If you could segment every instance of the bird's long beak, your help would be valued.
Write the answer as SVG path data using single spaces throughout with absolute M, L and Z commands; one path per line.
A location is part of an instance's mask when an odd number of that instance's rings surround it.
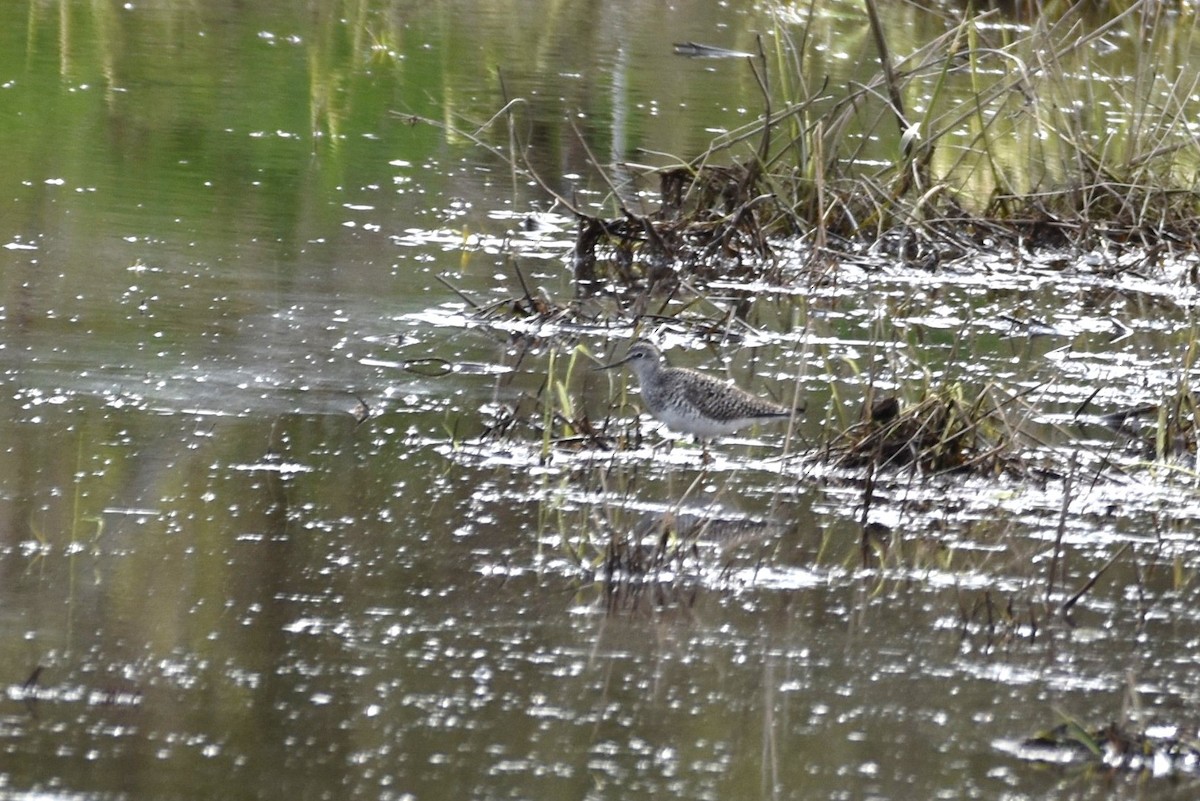
M 630 360 L 629 355 L 616 361 L 601 365 L 592 368 L 592 371 L 600 371 L 612 369 L 621 366 Z

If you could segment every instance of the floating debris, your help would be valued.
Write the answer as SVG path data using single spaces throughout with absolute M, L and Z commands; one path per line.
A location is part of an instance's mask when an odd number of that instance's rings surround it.
M 676 55 L 695 58 L 710 58 L 714 59 L 731 58 L 750 58 L 755 57 L 753 53 L 728 49 L 694 42 L 688 41 L 673 44 L 673 50 Z
M 1174 727 L 1160 727 L 1163 732 L 1137 731 L 1113 722 L 1102 728 L 1088 730 L 1076 722 L 1068 721 L 1020 742 L 996 742 L 997 747 L 1024 759 L 1061 764 L 1088 763 L 1102 765 L 1105 769 L 1139 773 L 1146 772 L 1157 777 L 1200 773 L 1200 738 L 1180 734 Z

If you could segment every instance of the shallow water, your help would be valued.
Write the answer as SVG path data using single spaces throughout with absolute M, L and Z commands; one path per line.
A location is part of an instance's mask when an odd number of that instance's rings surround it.
M 527 97 L 531 161 L 563 191 L 602 192 L 563 116 L 571 113 L 602 160 L 699 151 L 712 134 L 753 120 L 752 80 L 741 61 L 677 59 L 663 42 L 688 39 L 748 51 L 770 21 L 751 4 L 623 4 L 613 7 L 358 2 L 298 12 L 286 3 L 84 5 L 37 0 L 0 9 L 0 143 L 10 159 L 0 183 L 0 332 L 0 796 L 7 798 L 646 798 L 1193 798 L 1196 781 L 1113 777 L 1026 761 L 1007 746 L 1070 717 L 1098 727 L 1129 712 L 1193 733 L 1198 494 L 1190 466 L 1151 463 L 1102 422 L 1101 415 L 1168 397 L 1190 376 L 1195 297 L 1190 256 L 1149 265 L 1134 248 L 1080 258 L 1001 251 L 924 271 L 861 252 L 815 280 L 799 251 L 780 284 L 761 283 L 745 326 L 721 323 L 740 286 L 720 284 L 655 332 L 675 362 L 725 374 L 763 395 L 806 403 L 795 431 L 763 426 L 701 450 L 641 418 L 629 377 L 586 368 L 621 351 L 634 331 L 616 299 L 593 299 L 577 317 L 510 314 L 524 282 L 560 305 L 575 297 L 565 263 L 574 224 L 467 139 L 392 114 L 421 114 L 478 126 L 509 97 Z M 860 471 L 830 468 L 812 457 L 857 415 L 868 385 L 913 401 L 922 387 L 960 383 L 972 394 L 991 384 L 1029 478 L 881 475 L 868 496 Z M 831 75 L 845 83 L 857 68 L 858 9 L 831 4 L 821 16 Z M 621 443 L 546 435 L 545 410 L 560 407 L 565 400 Z M 1054 611 L 1098 573 L 1068 617 Z M 935 17 L 895 31 L 943 31 Z

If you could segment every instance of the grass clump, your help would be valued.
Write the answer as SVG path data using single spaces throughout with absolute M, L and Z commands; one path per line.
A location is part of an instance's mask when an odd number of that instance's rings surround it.
M 856 243 L 884 243 L 899 258 L 928 267 L 971 250 L 1008 246 L 1093 248 L 1104 242 L 1200 249 L 1200 141 L 1191 122 L 1200 115 L 1200 59 L 1186 57 L 1194 47 L 1162 3 L 1135 2 L 1102 19 L 1084 3 L 1021 24 L 1001 23 L 997 10 L 948 12 L 949 30 L 902 59 L 891 53 L 887 33 L 906 9 L 880 6 L 866 2 L 877 71 L 866 81 L 831 87 L 806 26 L 777 21 L 770 58 L 764 46 L 748 64 L 761 91 L 762 112 L 756 121 L 716 138 L 699 157 L 643 170 L 642 178 L 657 181 L 659 208 L 637 215 L 618 200 L 619 216 L 608 218 L 581 213 L 575 257 L 577 279 L 670 286 L 678 274 L 728 277 L 770 271 L 778 237 L 797 237 L 811 245 L 814 257 L 847 252 Z
M 1012 445 L 1014 435 L 986 390 L 969 400 L 960 384 L 953 384 L 926 393 L 920 400 L 907 406 L 891 395 L 877 400 L 864 409 L 863 419 L 837 434 L 820 454 L 828 462 L 839 468 L 910 469 L 924 473 L 969 472 L 984 475 L 1023 473 L 1021 462 Z

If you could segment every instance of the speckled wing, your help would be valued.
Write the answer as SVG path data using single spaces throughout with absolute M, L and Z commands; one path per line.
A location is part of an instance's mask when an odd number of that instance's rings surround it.
M 748 423 L 757 419 L 788 417 L 791 412 L 780 405 L 757 397 L 733 385 L 725 383 L 711 376 L 694 372 L 681 372 L 670 376 L 687 386 L 681 394 L 700 416 L 721 423 L 728 423 L 744 420 Z

